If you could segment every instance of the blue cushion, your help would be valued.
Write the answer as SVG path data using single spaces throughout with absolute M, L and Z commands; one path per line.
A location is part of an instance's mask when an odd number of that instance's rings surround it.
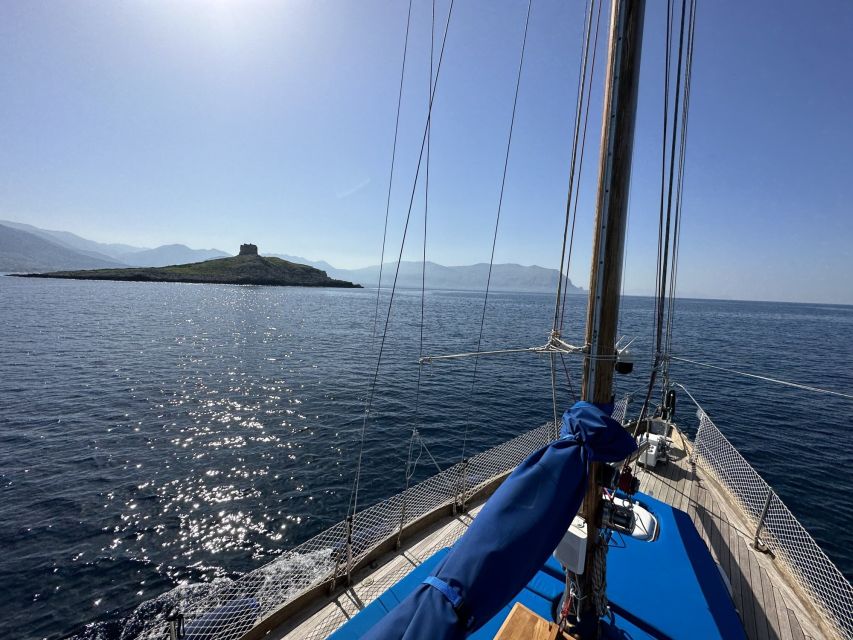
M 684 637 L 689 629 L 690 638 L 727 639 L 745 638 L 744 633 L 733 604 L 711 556 L 686 514 L 652 498 L 638 494 L 660 522 L 660 535 L 655 542 L 644 542 L 625 536 L 614 537 L 608 557 L 608 595 L 611 605 L 612 616 L 604 621 L 604 637 L 639 640 L 643 638 Z M 516 597 L 469 637 L 479 640 L 489 640 L 495 636 L 517 601 L 544 619 L 552 621 L 552 611 L 564 592 L 565 576 L 556 558 L 550 556 L 542 568 Z M 431 574 L 450 550 L 442 549 L 389 589 L 331 636 L 336 640 L 349 640 L 361 637 L 421 584 L 424 578 Z M 679 602 L 675 609 L 660 606 L 661 602 Z M 665 569 L 638 573 L 638 567 Z
M 559 580 L 553 577 L 550 573 L 544 571 L 540 571 L 526 584 L 526 589 L 532 592 L 550 602 L 561 598 L 565 590 L 565 584 L 564 580 Z
M 443 548 L 431 556 L 382 594 L 329 636 L 329 640 L 347 640 L 360 638 L 393 608 L 419 586 L 426 577 L 431 574 L 438 564 L 449 552 L 451 548 Z
M 653 498 L 636 494 L 658 519 L 660 535 L 654 542 L 641 541 L 628 536 L 614 537 L 608 556 L 608 596 L 614 615 L 653 636 L 684 637 L 687 629 L 692 639 L 744 639 L 745 635 L 730 596 L 711 555 L 687 514 Z M 661 603 L 678 603 L 677 607 L 662 607 Z
M 552 555 L 550 555 L 543 568 L 544 571 L 561 581 L 565 581 L 565 572 L 557 559 Z

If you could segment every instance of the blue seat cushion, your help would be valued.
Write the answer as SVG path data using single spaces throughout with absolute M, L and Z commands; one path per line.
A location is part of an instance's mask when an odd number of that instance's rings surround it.
M 435 553 L 387 590 L 343 625 L 339 629 L 329 636 L 329 640 L 354 640 L 361 637 L 399 603 L 415 590 L 449 552 L 451 548 L 444 548 Z

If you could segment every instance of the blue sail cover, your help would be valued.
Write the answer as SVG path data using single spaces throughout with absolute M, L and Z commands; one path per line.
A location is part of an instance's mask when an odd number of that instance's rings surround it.
M 586 490 L 589 461 L 614 462 L 624 459 L 636 449 L 636 442 L 610 415 L 610 407 L 578 402 L 563 415 L 561 438 L 537 450 L 518 466 L 484 506 L 467 531 L 429 577 L 411 594 L 374 626 L 364 637 L 375 639 L 431 640 L 463 638 L 483 625 L 512 599 L 540 569 L 568 529 L 582 502 Z

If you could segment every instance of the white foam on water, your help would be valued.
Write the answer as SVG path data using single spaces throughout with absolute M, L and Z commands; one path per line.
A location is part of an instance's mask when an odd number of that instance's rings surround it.
M 319 582 L 331 574 L 334 566 L 333 551 L 330 547 L 316 551 L 307 553 L 287 553 L 280 558 L 258 569 L 253 573 L 263 577 L 263 582 L 257 591 L 256 598 L 259 602 L 262 613 L 273 609 L 292 598 L 307 587 Z
M 239 598 L 252 597 L 258 601 L 262 616 L 291 599 L 301 591 L 322 580 L 330 574 L 334 565 L 332 548 L 326 548 L 307 553 L 287 552 L 277 559 L 237 579 L 220 578 L 208 583 L 182 584 L 138 606 L 118 624 L 108 623 L 94 623 L 87 626 L 85 631 L 76 637 L 81 640 L 161 640 L 167 627 L 169 617 L 177 612 L 184 614 L 187 624 L 228 601 Z

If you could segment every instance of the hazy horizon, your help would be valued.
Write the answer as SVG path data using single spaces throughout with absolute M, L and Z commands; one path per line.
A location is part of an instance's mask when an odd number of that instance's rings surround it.
M 698 292 L 691 292 L 682 290 L 676 293 L 676 298 L 682 300 L 698 300 L 740 302 L 753 302 L 839 306 L 848 307 L 853 305 L 849 303 L 820 300 L 793 300 L 753 299 L 730 297 L 719 297 Z M 354 270 L 378 267 L 378 263 L 370 264 L 349 269 L 340 267 L 329 256 L 316 258 L 308 256 L 299 256 L 295 253 L 284 251 L 269 251 L 266 255 L 277 254 L 301 258 L 313 262 L 326 262 L 337 269 Z M 622 296 L 639 297 L 653 297 L 654 293 L 650 290 L 635 290 L 625 289 Z M 582 293 L 572 292 L 572 295 L 586 295 L 589 285 L 588 281 L 580 282 L 571 280 L 571 284 L 584 290 Z M 467 267 L 489 263 L 444 264 L 427 261 L 445 267 Z M 203 247 L 184 245 L 195 250 L 217 250 L 229 253 L 226 249 L 219 247 Z M 536 264 L 526 264 L 508 262 L 503 264 L 550 269 Z M 542 295 L 552 295 L 542 291 L 519 291 L 519 293 L 536 293 Z M 385 261 L 385 269 L 393 268 L 395 261 Z M 430 287 L 427 282 L 427 290 L 448 290 L 441 287 Z M 135 247 L 142 250 L 155 249 L 159 247 Z M 47 231 L 65 231 L 74 232 L 67 229 L 51 229 Z M 400 289 L 417 289 L 418 287 L 401 286 Z M 0 226 L 7 222 L 20 222 L 18 221 L 0 220 Z M 134 246 L 127 242 L 118 242 L 114 244 Z M 263 247 L 258 247 L 261 255 L 265 254 Z M 410 263 L 421 263 L 416 260 L 405 260 Z M 230 253 L 236 255 L 240 247 Z M 509 293 L 512 291 L 502 290 L 501 293 Z M 388 285 L 387 280 L 383 285 L 383 289 Z M 166 243 L 167 246 L 180 243 Z M 366 288 L 375 288 L 371 285 Z
M 0 218 L 74 233 L 94 241 L 150 247 L 173 243 L 232 252 L 242 242 L 255 242 L 263 252 L 296 255 L 351 270 L 379 263 L 407 6 L 374 2 L 327 5 L 310 2 L 202 2 L 87 5 L 63 0 L 48 4 L 11 0 L 0 5 L 0 90 L 6 98 L 0 106 Z M 853 75 L 837 73 L 831 61 L 853 57 L 853 5 L 834 0 L 817 12 L 809 6 L 724 2 L 700 5 L 697 24 L 679 273 L 679 297 L 853 304 L 853 182 L 853 134 L 845 108 L 853 94 Z M 496 6 L 478 0 L 455 7 L 433 113 L 427 259 L 446 266 L 488 262 L 525 6 Z M 537 0 L 533 6 L 495 261 L 557 268 L 563 223 L 583 5 Z M 647 11 L 626 259 L 626 290 L 641 296 L 654 288 L 660 177 L 663 8 L 650 2 Z M 429 71 L 429 2 L 414 1 L 385 260 L 396 260 L 423 127 Z M 596 78 L 570 280 L 587 288 L 602 90 Z M 419 187 L 404 259 L 420 261 L 424 195 Z M 440 30 L 449 3 L 435 4 Z

